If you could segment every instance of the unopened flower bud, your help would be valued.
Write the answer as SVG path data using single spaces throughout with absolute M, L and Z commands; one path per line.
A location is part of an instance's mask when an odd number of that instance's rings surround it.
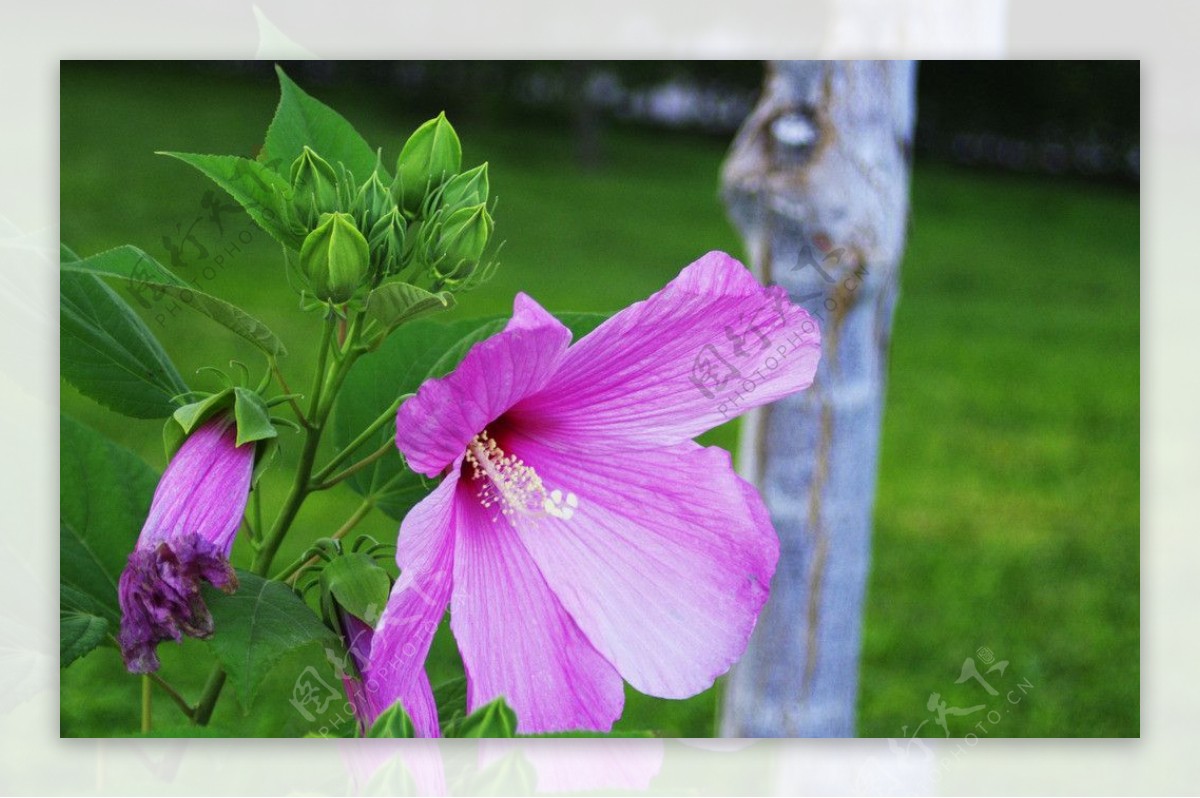
M 379 175 L 376 171 L 360 188 L 354 203 L 354 217 L 362 222 L 362 229 L 371 230 L 391 210 L 395 207 L 389 188 L 380 179 Z
M 293 192 L 293 205 L 299 220 L 311 228 L 321 214 L 338 211 L 338 191 L 336 174 L 332 166 L 306 145 L 301 154 L 291 165 L 291 176 Z
M 451 178 L 442 188 L 441 199 L 441 207 L 451 210 L 479 205 L 487 202 L 489 191 L 488 164 L 484 163 L 468 171 Z
M 398 208 L 393 207 L 390 211 L 381 217 L 370 229 L 368 237 L 372 268 L 384 274 L 391 274 L 399 270 L 403 257 L 407 225 Z
M 458 136 L 442 112 L 435 118 L 421 125 L 406 142 L 398 158 L 396 182 L 397 201 L 403 210 L 411 216 L 418 212 L 428 192 L 457 173 L 461 165 L 461 146 Z
M 436 247 L 436 270 L 443 279 L 459 281 L 469 276 L 482 256 L 494 226 L 493 220 L 483 204 L 458 210 L 449 215 L 441 225 L 439 238 Z
M 320 299 L 338 303 L 348 300 L 361 284 L 367 273 L 370 260 L 368 243 L 356 226 L 351 215 L 343 213 L 323 214 L 318 225 L 305 239 L 300 254 L 301 269 L 308 280 L 313 293 Z

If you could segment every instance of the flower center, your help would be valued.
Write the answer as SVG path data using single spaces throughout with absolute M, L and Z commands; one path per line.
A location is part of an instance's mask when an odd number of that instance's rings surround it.
M 504 451 L 486 429 L 473 438 L 468 446 L 466 458 L 472 469 L 472 478 L 479 483 L 478 494 L 484 507 L 489 508 L 499 505 L 502 515 L 510 518 L 516 513 L 529 517 L 548 516 L 565 520 L 570 519 L 578 505 L 578 497 L 573 493 L 547 489 L 539 475 L 519 458 Z

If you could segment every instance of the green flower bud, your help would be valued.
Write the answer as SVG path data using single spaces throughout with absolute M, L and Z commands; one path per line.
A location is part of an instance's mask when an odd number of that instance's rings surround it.
M 441 198 L 441 206 L 449 210 L 473 206 L 487 202 L 489 191 L 488 165 L 486 162 L 477 167 L 454 177 L 445 183 L 442 189 Z
M 310 230 L 321 214 L 338 211 L 338 185 L 335 170 L 313 150 L 305 146 L 301 154 L 291 165 L 291 176 L 293 191 L 293 204 L 299 218 Z
M 407 225 L 399 209 L 393 206 L 390 211 L 383 215 L 370 229 L 368 237 L 372 269 L 384 275 L 398 272 L 403 263 L 403 258 Z
M 414 262 L 422 269 L 427 268 L 438 259 L 437 247 L 440 237 L 442 214 L 439 212 L 429 219 L 411 222 L 407 232 L 407 236 L 410 243 L 409 250 Z
M 457 173 L 461 165 L 461 144 L 456 133 L 443 112 L 420 126 L 405 143 L 398 159 L 396 181 L 397 201 L 405 212 L 411 216 L 418 212 L 428 192 Z
M 324 553 L 323 562 L 315 568 L 316 574 L 315 584 L 319 587 L 318 601 L 325 623 L 341 635 L 349 655 L 340 664 L 341 675 L 361 679 L 369 648 L 370 638 L 361 633 L 376 625 L 386 604 L 392 582 L 388 574 L 368 551 L 359 550 L 359 541 L 345 547 L 334 540 L 324 539 L 317 542 L 317 547 Z M 311 569 L 306 576 L 306 581 L 314 578 Z
M 350 215 L 343 213 L 322 214 L 318 227 L 305 238 L 300 254 L 300 266 L 313 292 L 319 299 L 340 303 L 348 300 L 362 283 L 368 272 L 370 255 L 367 241 L 359 231 Z
M 382 181 L 376 171 L 360 188 L 354 203 L 354 215 L 361 223 L 362 230 L 370 230 L 395 207 L 389 188 Z
M 441 225 L 435 251 L 435 269 L 440 277 L 449 281 L 461 281 L 471 274 L 481 257 L 495 224 L 483 203 L 458 210 L 450 214 Z

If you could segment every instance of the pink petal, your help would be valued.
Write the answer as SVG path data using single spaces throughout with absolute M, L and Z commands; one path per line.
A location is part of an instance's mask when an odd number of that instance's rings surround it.
M 401 699 L 413 723 L 416 734 L 424 738 L 435 738 L 441 736 L 437 707 L 434 698 L 431 685 L 425 670 L 421 669 L 413 686 Z
M 432 738 L 441 736 L 437 710 L 429 680 L 423 669 L 418 671 L 415 680 L 404 690 L 399 699 L 413 723 L 415 732 L 419 737 Z M 348 697 L 360 722 L 360 730 L 365 734 L 383 712 L 391 707 L 395 700 L 389 701 L 383 698 L 385 692 L 381 683 L 368 674 L 363 682 L 349 677 L 342 680 Z
M 522 292 L 514 301 L 514 314 L 503 331 L 473 346 L 456 369 L 445 377 L 424 382 L 416 394 L 400 407 L 397 417 L 396 443 L 412 469 L 429 477 L 436 476 L 463 453 L 471 439 L 516 402 L 544 386 L 557 367 L 570 342 L 570 331 Z
M 556 429 L 565 433 L 622 436 L 626 445 L 667 445 L 682 442 L 756 407 L 807 387 L 813 380 L 820 354 L 820 334 L 807 312 L 790 302 L 782 287 L 763 288 L 743 265 L 724 253 L 712 252 L 684 269 L 679 276 L 658 293 L 619 312 L 570 348 L 553 378 L 540 392 L 519 403 L 508 416 L 525 425 Z
M 236 447 L 236 428 L 231 419 L 209 420 L 189 436 L 170 461 L 159 482 L 146 520 L 139 537 L 139 548 L 149 548 L 165 540 L 179 539 L 189 534 L 196 534 L 211 543 L 228 556 L 243 516 L 248 497 L 256 448 L 252 442 Z
M 742 655 L 768 593 L 780 546 L 758 493 L 734 473 L 728 453 L 718 448 L 703 448 L 691 442 L 656 450 L 600 451 L 563 441 L 514 436 L 509 442 L 514 452 L 535 468 L 548 491 L 562 490 L 562 503 L 575 505 L 568 518 L 548 516 L 518 522 L 519 535 L 553 592 L 590 641 L 638 691 L 661 697 L 684 698 L 706 689 Z
M 424 670 L 424 664 L 432 639 L 450 601 L 454 551 L 455 499 L 459 473 L 456 468 L 439 486 L 408 513 L 401 525 L 397 554 L 400 576 L 393 588 L 374 634 L 369 655 L 367 686 L 377 707 L 385 708 L 400 700 L 419 730 L 428 726 L 429 710 L 425 702 L 432 706 L 432 697 Z M 433 737 L 437 732 L 436 707 L 433 711 Z
M 369 653 L 374 634 L 373 628 L 355 616 L 343 610 L 339 610 L 342 629 L 348 653 L 361 674 L 361 679 L 343 675 L 342 681 L 359 723 L 360 730 L 364 737 L 381 714 L 393 704 L 385 698 L 379 680 L 373 679 L 369 667 Z M 435 737 L 440 736 L 437 708 L 433 698 L 432 689 L 423 670 L 418 672 L 416 682 L 403 692 L 400 699 L 411 720 L 418 735 L 422 737 Z
M 451 625 L 462 654 L 468 680 L 468 708 L 472 711 L 502 695 L 517 714 L 519 733 L 542 733 L 572 730 L 608 731 L 623 708 L 623 684 L 617 672 L 590 644 L 551 592 L 514 530 L 495 508 L 486 509 L 480 504 L 473 486 L 463 481 L 459 488 L 460 521 L 454 560 L 454 590 Z

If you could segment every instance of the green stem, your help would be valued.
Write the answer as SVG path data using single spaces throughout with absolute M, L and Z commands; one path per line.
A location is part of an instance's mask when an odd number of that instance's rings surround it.
M 143 674 L 142 680 L 141 703 L 141 730 L 142 734 L 147 734 L 151 731 L 152 713 L 152 706 L 151 702 L 152 694 L 152 683 L 148 674 Z
M 283 375 L 276 358 L 273 354 L 269 359 L 271 370 L 282 388 L 293 411 L 302 426 L 308 427 L 308 419 L 296 400 L 294 394 Z
M 209 722 L 216 702 L 226 680 L 226 673 L 218 663 L 210 674 L 203 691 L 201 697 L 193 711 L 192 718 L 195 724 L 203 726 Z
M 325 320 L 321 342 L 318 349 L 318 357 L 309 409 L 307 415 L 311 425 L 317 422 L 316 416 L 320 405 L 322 387 L 328 379 L 327 362 L 336 325 L 335 320 L 331 317 Z
M 252 564 L 251 571 L 256 574 L 262 575 L 266 573 L 287 531 L 296 517 L 309 491 L 308 486 L 311 476 L 323 426 L 319 423 L 306 431 L 304 444 L 297 469 L 296 477 L 270 531 L 266 534 Z
M 307 497 L 312 491 L 311 484 L 317 451 L 333 402 L 353 364 L 366 349 L 356 342 L 364 314 L 361 310 L 351 322 L 344 341 L 337 344 L 335 357 L 336 365 L 330 369 L 328 360 L 337 326 L 333 316 L 326 319 L 318 354 L 317 365 L 307 413 L 298 416 L 302 421 L 305 438 L 293 483 L 270 530 L 263 535 L 251 567 L 252 572 L 261 576 L 266 575 L 281 544 Z M 218 663 L 214 668 L 192 716 L 197 725 L 207 725 L 226 679 L 226 673 Z M 335 535 L 345 535 L 369 511 L 369 507 L 360 508 Z
M 310 487 L 312 491 L 321 491 L 332 487 L 369 466 L 396 449 L 395 443 L 389 439 L 381 447 L 353 465 L 333 476 L 322 481 L 320 473 L 314 477 L 313 483 Z
M 266 575 L 285 535 L 298 513 L 309 492 L 308 488 L 326 416 L 322 411 L 322 388 L 329 381 L 327 371 L 328 357 L 336 325 L 335 320 L 331 317 L 326 319 L 318 352 L 317 366 L 304 431 L 304 442 L 295 478 L 287 496 L 270 530 L 263 536 L 251 567 L 252 573 Z M 225 682 L 226 674 L 218 663 L 214 668 L 193 716 L 194 723 L 205 725 L 208 721 Z M 335 381 L 334 385 L 340 385 L 340 381 Z
M 336 326 L 335 319 L 331 317 L 326 319 L 318 354 L 317 366 L 307 415 L 308 419 L 303 446 L 295 477 L 288 494 L 270 530 L 264 537 L 251 568 L 253 573 L 265 575 L 286 533 L 290 527 L 309 492 L 308 488 L 326 418 L 322 410 L 323 389 L 328 381 L 327 366 L 329 353 Z
M 343 357 L 352 349 L 357 345 L 357 340 L 361 325 L 366 315 L 365 309 L 357 312 L 350 324 L 346 335 L 339 345 L 339 357 Z
M 256 544 L 261 536 L 263 528 L 263 523 L 261 495 L 261 487 L 256 486 L 252 492 L 252 502 L 254 521 L 254 528 L 256 531 Z
M 314 480 L 318 482 L 324 482 L 334 469 L 365 443 L 384 426 L 394 420 L 396 412 L 402 400 L 398 399 L 354 439 L 340 451 L 321 469 L 314 476 Z
M 173 701 L 187 717 L 191 718 L 195 710 L 177 690 L 156 673 L 146 674 L 152 682 L 159 686 Z
M 244 528 L 246 535 L 253 545 L 256 542 L 258 535 L 249 515 L 244 515 L 242 519 L 240 528 Z
M 362 503 L 344 524 L 331 537 L 338 540 L 348 534 L 376 504 L 379 498 L 404 477 L 402 472 L 389 479 L 363 499 Z M 319 558 L 302 556 L 271 578 L 276 581 L 287 581 L 294 583 L 294 576 L 303 569 L 315 564 Z
M 375 506 L 375 496 L 368 496 L 335 533 L 330 537 L 335 540 L 339 540 L 347 535 Z M 303 556 L 272 578 L 277 581 L 283 581 L 294 584 L 300 573 L 317 563 L 321 559 L 316 556 L 305 558 Z
M 332 539 L 339 540 L 347 535 L 375 506 L 375 498 L 372 496 L 364 500 L 360 505 L 341 527 L 332 535 Z
M 333 402 L 340 390 L 342 385 L 354 363 L 365 350 L 356 348 L 350 350 L 347 355 L 333 371 L 330 379 L 326 384 L 322 393 L 322 401 L 319 408 L 319 424 L 324 422 L 332 408 Z

